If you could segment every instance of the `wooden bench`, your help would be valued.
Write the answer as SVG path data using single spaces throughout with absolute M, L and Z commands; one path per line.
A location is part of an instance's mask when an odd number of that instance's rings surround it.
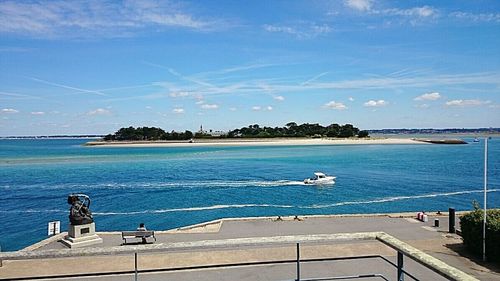
M 144 244 L 147 243 L 146 237 L 147 238 L 152 237 L 154 238 L 154 242 L 156 242 L 156 238 L 154 234 L 154 231 L 123 231 L 122 234 L 122 238 L 124 242 L 123 244 L 127 244 L 127 239 L 134 239 L 141 238 L 141 242 Z

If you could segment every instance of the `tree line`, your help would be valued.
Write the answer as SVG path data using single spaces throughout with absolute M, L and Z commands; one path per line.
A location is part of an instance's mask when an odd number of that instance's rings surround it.
M 265 138 L 288 137 L 336 137 L 340 138 L 357 137 L 361 138 L 370 136 L 368 131 L 358 129 L 351 124 L 340 125 L 335 123 L 325 127 L 317 123 L 312 124 L 306 123 L 298 125 L 296 122 L 291 122 L 282 127 L 262 127 L 257 124 L 251 125 L 230 131 L 225 135 L 215 137 L 206 132 L 198 132 L 194 134 L 190 131 L 178 132 L 173 131 L 167 132 L 160 128 L 152 127 L 139 127 L 135 128 L 131 126 L 127 128 L 121 128 L 113 134 L 106 135 L 103 139 L 106 141 L 133 141 L 176 140 L 189 140 L 193 138 Z
M 106 135 L 103 139 L 106 141 L 111 141 L 116 140 L 120 141 L 131 140 L 144 140 L 148 141 L 161 140 L 188 140 L 193 138 L 193 133 L 187 130 L 184 132 L 177 132 L 173 131 L 169 133 L 160 128 L 152 127 L 139 127 L 135 128 L 131 126 L 127 128 L 122 128 L 117 131 L 113 134 Z
M 358 129 L 351 124 L 341 125 L 334 123 L 325 127 L 317 123 L 312 124 L 304 123 L 299 125 L 295 122 L 291 122 L 282 127 L 261 127 L 257 124 L 230 131 L 227 135 L 228 138 L 235 138 L 239 137 L 246 138 L 250 138 L 254 137 L 259 138 L 290 137 L 337 137 L 344 138 L 357 136 L 361 138 L 369 135 L 368 131 Z

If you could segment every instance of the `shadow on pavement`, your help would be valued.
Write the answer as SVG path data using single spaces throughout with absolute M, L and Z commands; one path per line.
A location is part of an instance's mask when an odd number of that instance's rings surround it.
M 452 244 L 447 244 L 444 246 L 453 251 L 459 255 L 468 259 L 472 262 L 482 266 L 492 271 L 493 272 L 500 273 L 500 264 L 492 262 L 484 262 L 482 261 L 482 257 L 470 252 L 465 246 L 463 243 L 454 243 Z

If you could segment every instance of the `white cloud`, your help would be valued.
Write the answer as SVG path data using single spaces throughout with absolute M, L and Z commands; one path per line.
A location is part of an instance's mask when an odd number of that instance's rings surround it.
M 185 112 L 183 108 L 174 108 L 172 112 L 176 114 L 183 114 Z
M 200 105 L 205 103 L 205 101 L 204 100 L 200 100 L 194 103 L 197 105 Z
M 31 115 L 43 115 L 46 113 L 44 112 L 39 111 L 37 112 L 31 112 Z
M 326 108 L 337 110 L 343 110 L 347 109 L 347 106 L 340 102 L 331 101 L 327 103 L 323 106 Z
M 450 17 L 452 17 L 463 20 L 475 22 L 500 22 L 500 13 L 481 13 L 477 14 L 465 12 L 454 12 L 449 14 Z
M 425 18 L 437 16 L 438 11 L 432 7 L 425 5 L 426 6 L 407 8 L 409 9 L 392 8 L 380 10 L 376 9 L 373 9 L 373 0 L 345 0 L 344 4 L 348 7 L 358 11 L 365 12 L 375 15 L 379 14 L 389 16 L 414 17 Z
M 333 29 L 331 27 L 325 24 L 321 25 L 318 25 L 314 23 L 310 23 L 308 24 L 302 24 L 297 26 L 275 25 L 266 24 L 262 26 L 265 31 L 273 33 L 282 33 L 292 35 L 299 39 L 309 39 L 314 38 L 318 36 L 330 33 Z
M 180 91 L 182 92 L 172 92 L 168 95 L 171 97 L 175 97 L 173 98 L 180 97 L 184 97 L 189 96 L 189 93 L 188 92 L 184 92 Z
M 469 100 L 464 100 L 460 99 L 458 100 L 454 100 L 448 101 L 444 104 L 447 106 L 454 107 L 467 107 L 480 106 L 484 105 L 491 104 L 491 101 L 484 101 L 475 99 Z
M 416 101 L 421 101 L 428 100 L 432 101 L 440 99 L 441 97 L 440 93 L 436 92 L 431 92 L 433 93 L 426 93 L 419 96 L 413 99 Z
M 149 106 L 144 107 L 147 109 L 153 109 L 151 108 L 153 107 Z
M 420 7 L 415 7 L 407 9 L 400 9 L 396 8 L 383 10 L 375 12 L 376 13 L 393 16 L 417 17 L 425 18 L 435 16 L 437 15 L 437 11 L 433 8 L 429 6 L 424 6 Z
M 427 104 L 419 104 L 414 106 L 417 108 L 420 108 L 425 109 L 431 107 Z
M 375 100 L 371 100 L 369 101 L 364 103 L 364 106 L 367 107 L 380 107 L 385 106 L 389 103 L 384 100 L 380 100 L 376 101 Z
M 15 109 L 9 108 L 5 108 L 0 111 L 3 113 L 18 113 L 19 111 Z
M 274 108 L 271 106 L 261 107 L 263 106 L 253 106 L 251 109 L 254 111 L 272 111 Z
M 148 29 L 183 28 L 198 30 L 212 30 L 221 24 L 222 20 L 204 20 L 181 10 L 180 5 L 167 1 L 144 0 L 140 1 L 114 1 L 110 0 L 94 1 L 70 1 L 57 0 L 53 1 L 28 2 L 16 1 L 0 1 L 0 32 L 4 32 L 45 36 L 97 36 L 101 35 L 112 37 L 129 36 L 133 33 Z
M 98 109 L 87 112 L 87 115 L 93 116 L 96 115 L 109 115 L 112 113 L 109 110 L 101 108 L 98 108 Z
M 202 104 L 201 107 L 203 109 L 218 109 L 219 106 L 216 104 Z
M 235 111 L 238 109 L 234 107 L 232 107 L 228 109 L 231 111 Z
M 373 0 L 347 0 L 343 2 L 345 3 L 344 4 L 350 8 L 360 11 L 367 11 L 371 9 Z
M 352 102 L 354 101 L 354 98 L 353 97 L 349 97 L 348 100 Z
M 280 96 L 274 96 L 273 98 L 278 101 L 283 101 L 286 99 L 284 97 L 279 95 Z

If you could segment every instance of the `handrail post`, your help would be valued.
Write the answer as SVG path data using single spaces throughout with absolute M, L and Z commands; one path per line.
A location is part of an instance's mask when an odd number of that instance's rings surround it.
M 138 255 L 136 251 L 134 254 L 134 260 L 135 276 L 135 281 L 138 281 Z
M 300 245 L 298 242 L 296 245 L 296 270 L 297 276 L 296 281 L 300 281 Z
M 403 261 L 403 255 L 399 250 L 397 253 L 397 280 L 400 281 L 404 281 L 404 277 L 403 266 L 404 262 Z

